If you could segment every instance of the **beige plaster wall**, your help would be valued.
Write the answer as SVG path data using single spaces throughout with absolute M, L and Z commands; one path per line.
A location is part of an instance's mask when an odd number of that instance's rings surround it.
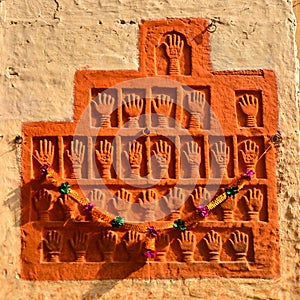
M 0 143 L 0 299 L 169 299 L 300 299 L 300 271 L 299 267 L 300 241 L 299 164 L 299 108 L 296 88 L 298 76 L 294 39 L 296 23 L 292 10 L 292 0 L 256 0 L 252 1 L 236 0 L 147 0 L 1 0 L 0 5 L 1 18 L 0 51 L 0 106 L 0 132 L 3 136 Z M 136 280 L 77 282 L 31 282 L 20 279 L 20 265 L 19 258 L 21 245 L 19 228 L 20 210 L 20 147 L 13 144 L 14 137 L 21 132 L 21 123 L 25 121 L 72 120 L 73 78 L 75 70 L 84 68 L 99 69 L 138 69 L 137 42 L 138 25 L 142 19 L 158 19 L 167 17 L 191 17 L 218 18 L 217 30 L 212 36 L 211 42 L 212 50 L 211 60 L 214 68 L 219 70 L 238 69 L 273 69 L 277 75 L 280 112 L 278 127 L 285 139 L 278 156 L 278 199 L 280 206 L 281 256 L 281 278 L 274 280 L 224 279 L 163 280 L 143 281 Z

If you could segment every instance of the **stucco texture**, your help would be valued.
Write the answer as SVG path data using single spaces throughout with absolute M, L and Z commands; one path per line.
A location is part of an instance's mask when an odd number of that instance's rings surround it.
M 298 67 L 295 42 L 296 21 L 292 9 L 292 1 L 274 0 L 258 0 L 254 1 L 232 0 L 144 1 L 132 0 L 48 0 L 12 0 L 0 2 L 1 20 L 1 44 L 0 135 L 0 158 L 1 162 L 0 175 L 0 299 L 300 299 L 300 278 L 299 263 L 300 255 L 299 155 Z M 220 278 L 177 280 L 134 280 L 35 282 L 20 279 L 20 206 L 21 167 L 20 163 L 21 145 L 14 144 L 14 139 L 21 131 L 22 121 L 71 121 L 73 116 L 73 80 L 75 71 L 79 69 L 99 69 L 103 70 L 138 69 L 139 62 L 137 45 L 139 24 L 142 20 L 159 19 L 168 17 L 198 17 L 216 20 L 217 29 L 211 39 L 211 60 L 214 70 L 225 70 L 270 69 L 276 72 L 280 107 L 278 128 L 283 136 L 283 143 L 278 152 L 277 167 L 281 261 L 281 277 L 275 280 L 255 279 L 232 279 Z

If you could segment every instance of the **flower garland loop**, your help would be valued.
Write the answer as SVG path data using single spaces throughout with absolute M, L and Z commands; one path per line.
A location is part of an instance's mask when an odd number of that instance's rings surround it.
M 225 201 L 230 197 L 235 197 L 238 193 L 253 177 L 256 172 L 252 169 L 247 169 L 237 181 L 236 184 L 227 187 L 224 192 L 212 200 L 207 205 L 196 207 L 194 215 L 190 218 L 186 220 L 178 219 L 173 222 L 165 223 L 155 229 L 154 226 L 146 226 L 143 224 L 135 224 L 125 223 L 124 217 L 118 216 L 114 216 L 107 212 L 98 210 L 94 204 L 90 202 L 87 198 L 79 196 L 77 192 L 73 190 L 71 186 L 68 182 L 64 182 L 54 170 L 52 166 L 48 165 L 43 165 L 40 169 L 41 176 L 46 178 L 47 181 L 55 186 L 61 194 L 68 194 L 71 198 L 82 206 L 84 211 L 91 214 L 94 220 L 98 220 L 98 222 L 108 224 L 114 228 L 118 228 L 122 227 L 127 230 L 132 230 L 147 234 L 147 238 L 144 250 L 144 256 L 148 258 L 156 258 L 155 240 L 158 236 L 158 231 L 174 228 L 184 232 L 189 227 L 193 227 L 198 221 L 197 217 L 206 218 L 212 210 Z M 278 132 L 270 138 L 269 146 L 266 150 L 258 159 L 258 160 L 270 150 L 272 145 L 276 147 L 282 142 L 282 138 L 279 132 Z

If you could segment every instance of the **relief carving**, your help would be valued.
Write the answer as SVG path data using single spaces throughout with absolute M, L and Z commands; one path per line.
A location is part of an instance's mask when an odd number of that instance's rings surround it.
M 101 177 L 103 177 L 105 179 L 111 179 L 111 167 L 113 159 L 113 154 L 114 148 L 111 143 L 107 140 L 105 138 L 105 141 L 100 141 L 99 148 L 99 150 L 96 150 L 96 157 L 101 166 Z
M 221 205 L 223 212 L 223 221 L 228 222 L 233 221 L 233 212 L 236 206 L 235 196 L 231 196 L 226 198 L 228 199 L 221 204 Z
M 123 243 L 127 251 L 129 258 L 130 261 L 137 261 L 141 255 L 141 252 L 143 244 L 143 238 L 142 234 L 135 231 L 128 231 L 128 233 L 124 240 L 123 239 Z
M 143 278 L 186 278 L 198 276 L 255 277 L 277 277 L 280 264 L 275 260 L 264 264 L 266 253 L 277 258 L 279 254 L 275 173 L 275 152 L 273 148 L 263 157 L 273 134 L 276 118 L 276 81 L 273 72 L 212 71 L 209 66 L 209 47 L 207 25 L 204 20 L 167 20 L 162 21 L 164 26 L 153 25 L 145 34 L 152 41 L 142 41 L 141 66 L 139 71 L 94 71 L 84 70 L 76 72 L 75 89 L 74 122 L 25 123 L 24 127 L 22 207 L 22 232 L 30 232 L 22 235 L 22 276 L 26 279 L 51 280 L 96 279 Z M 43 234 L 43 260 L 52 263 L 53 272 L 49 272 L 49 264 L 35 262 L 42 252 L 38 245 Z M 82 131 L 78 130 L 82 115 L 88 115 Z M 245 261 L 251 262 L 251 268 L 245 269 Z M 140 27 L 149 26 L 150 21 L 145 21 Z M 87 107 L 87 113 L 83 114 L 82 107 Z M 40 236 L 31 238 L 40 231 Z M 111 82 L 119 83 L 110 87 Z M 59 273 L 59 268 L 67 271 Z
M 182 189 L 181 188 L 173 187 L 175 188 L 169 190 L 169 193 L 167 197 L 165 195 L 163 198 L 163 202 L 167 210 L 170 214 L 169 219 L 173 221 L 180 219 L 181 219 L 182 213 L 183 205 L 185 201 L 185 195 Z
M 113 197 L 112 201 L 113 205 L 117 212 L 117 214 L 121 216 L 126 219 L 128 215 L 127 215 L 130 211 L 132 199 L 132 193 L 123 188 L 120 190 L 118 190 L 117 194 Z
M 160 140 L 160 141 L 155 143 L 155 150 L 153 150 L 153 155 L 154 153 L 156 161 L 158 164 L 159 170 L 159 174 L 158 178 L 161 179 L 168 179 L 169 177 L 168 169 L 171 158 L 171 146 L 165 141 Z
M 78 207 L 78 203 L 76 203 L 73 199 L 72 200 L 68 194 L 64 194 L 59 197 L 59 202 L 61 205 L 64 211 L 65 215 L 65 220 L 67 221 L 71 220 L 72 221 L 78 221 L 82 220 Z
M 160 35 L 152 35 L 150 39 L 156 39 L 155 42 L 154 54 L 155 58 L 156 70 L 155 70 L 157 75 L 168 75 L 172 76 L 185 75 L 191 75 L 191 48 L 189 44 L 185 35 L 181 33 L 174 31 L 167 32 Z
M 44 141 L 40 140 L 40 144 L 39 151 L 37 150 L 35 150 L 35 157 L 41 165 L 41 166 L 46 165 L 52 166 L 53 165 L 54 153 L 54 145 L 52 145 L 52 142 L 47 140 L 47 139 L 42 140 Z
M 157 253 L 156 260 L 162 262 L 166 262 L 166 256 L 169 250 L 170 246 L 170 238 L 168 234 L 163 233 L 159 235 L 158 236 L 155 241 L 155 245 Z
M 189 263 L 194 261 L 193 254 L 194 256 L 194 252 L 196 245 L 196 235 L 191 231 L 183 231 L 185 232 L 181 232 L 181 236 L 180 239 L 177 239 L 179 243 L 180 248 L 182 253 L 183 261 L 188 262 L 190 262 Z
M 219 234 L 213 230 L 209 231 L 204 239 L 204 240 L 206 243 L 209 255 L 209 261 L 213 262 L 221 260 L 220 259 L 220 254 L 222 246 L 222 239 L 220 235 L 221 234 Z
M 71 151 L 67 150 L 67 156 L 72 164 L 73 170 L 72 175 L 71 173 L 71 178 L 75 178 L 80 179 L 82 178 L 82 165 L 84 160 L 85 152 L 85 146 L 82 141 L 76 140 L 75 141 L 71 141 Z
M 182 56 L 183 52 L 184 42 L 181 38 L 180 35 L 175 34 L 171 34 L 167 36 L 166 41 L 164 44 L 166 47 L 166 52 L 169 59 L 169 67 L 168 74 L 171 75 L 179 75 L 181 74 L 180 65 L 180 60 Z
M 172 108 L 173 102 L 173 100 L 167 95 L 159 95 L 152 101 L 154 109 L 154 110 L 158 115 L 157 114 L 158 120 L 158 126 L 162 128 L 166 128 L 169 127 L 168 118 L 170 116 Z
M 123 100 L 123 103 L 124 109 L 129 119 L 127 123 L 127 127 L 130 128 L 139 128 L 139 119 L 143 109 L 144 101 L 144 100 L 140 98 L 140 96 L 133 93 L 125 96 L 125 100 Z
M 89 198 L 90 202 L 95 204 L 96 205 L 100 208 L 104 210 L 106 209 L 105 207 L 105 203 L 106 197 L 104 193 L 99 189 L 92 189 L 89 194 Z
M 49 217 L 49 211 L 52 210 L 55 202 L 53 194 L 48 191 L 45 189 L 41 189 L 35 196 L 33 199 L 34 201 L 34 205 L 36 209 L 38 212 L 38 220 L 41 221 L 45 221 L 45 222 L 50 220 Z
M 91 101 L 92 106 L 97 112 L 99 116 L 100 121 L 99 123 L 101 127 L 111 127 L 111 114 L 113 110 L 115 102 L 115 98 L 112 96 L 108 94 L 104 93 L 98 93 L 98 95 L 95 99 Z
M 187 102 L 190 114 L 191 114 L 189 126 L 192 129 L 201 129 L 203 128 L 203 124 L 205 109 L 206 97 L 204 92 L 200 91 L 194 91 L 188 94 L 187 95 Z
M 134 179 L 138 179 L 140 176 L 140 171 L 142 160 L 142 144 L 137 141 L 134 141 L 132 144 L 130 141 L 129 146 L 129 153 L 126 151 L 124 151 L 124 152 L 126 156 L 129 161 L 130 167 L 130 173 L 129 178 Z
M 257 118 L 258 108 L 258 98 L 252 95 L 251 95 L 246 94 L 240 97 L 239 96 L 238 102 L 241 108 L 243 113 L 247 116 L 246 122 L 246 126 L 249 127 L 256 127 L 257 125 L 256 116 Z
M 142 191 L 142 198 L 140 198 L 138 199 L 139 203 L 145 212 L 145 218 L 151 220 L 155 220 L 155 211 L 156 211 L 155 207 L 158 199 L 158 195 L 154 190 L 150 189 L 149 189 L 145 191 Z M 152 204 L 151 206 L 147 205 L 147 204 L 151 203 Z
M 194 209 L 196 209 L 200 206 L 204 206 L 208 204 L 211 200 L 211 196 L 209 192 L 206 188 L 201 188 L 203 187 L 199 186 L 192 192 L 191 197 Z M 205 218 L 202 220 L 206 220 Z
M 259 153 L 259 147 L 255 142 L 250 140 L 246 140 L 241 144 L 241 148 L 245 150 L 240 150 L 240 152 L 242 155 L 243 160 L 245 165 L 246 165 L 247 169 L 255 170 L 258 159 Z
M 244 233 L 237 230 L 233 233 L 232 232 L 232 237 L 228 240 L 232 243 L 231 244 L 236 256 L 236 261 L 247 261 L 246 257 L 247 255 L 249 244 L 249 239 L 248 235 Z
M 59 256 L 61 252 L 63 243 L 62 236 L 58 231 L 53 230 L 48 232 L 47 238 L 43 240 L 47 249 L 48 249 L 48 262 L 53 262 L 57 263 L 60 262 L 59 257 Z
M 250 189 L 247 197 L 246 195 L 243 197 L 248 210 L 248 216 L 250 221 L 259 221 L 259 214 L 263 204 L 263 194 L 260 189 L 254 188 L 252 189 Z
M 199 146 L 196 142 L 192 141 L 188 143 L 186 143 L 186 150 L 188 151 L 183 151 L 183 152 L 188 163 L 190 167 L 190 178 L 200 178 L 200 172 L 201 154 L 201 150 Z
M 228 178 L 227 165 L 228 167 L 230 151 L 229 145 L 228 147 L 225 142 L 221 141 L 220 141 L 216 143 L 214 143 L 211 147 L 211 151 L 213 155 L 215 163 L 216 162 L 217 163 L 219 172 L 218 175 L 220 178 L 225 177 L 223 178 Z
M 80 231 L 76 231 L 74 234 L 73 238 L 70 239 L 70 244 L 75 253 L 76 261 L 76 262 L 80 262 L 82 263 L 86 262 L 86 255 L 88 244 L 88 236 L 87 234 Z
M 103 257 L 104 261 L 109 262 L 113 262 L 114 260 L 114 254 L 118 241 L 118 235 L 116 232 L 109 230 L 107 231 L 105 231 L 101 232 L 100 237 L 100 238 L 98 241 L 99 248 L 102 249 Z

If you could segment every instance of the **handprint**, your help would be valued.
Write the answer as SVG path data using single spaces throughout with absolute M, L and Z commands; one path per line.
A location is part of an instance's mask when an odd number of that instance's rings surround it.
M 249 190 L 249 195 L 248 197 L 246 196 L 243 197 L 247 206 L 248 210 L 249 219 L 252 221 L 259 221 L 259 213 L 262 207 L 263 203 L 263 194 L 260 189 L 259 189 L 254 188 Z
M 116 232 L 109 230 L 107 231 L 105 231 L 101 232 L 100 237 L 99 241 L 98 239 L 98 244 L 101 249 L 102 249 L 104 261 L 108 262 L 112 262 L 113 260 L 114 251 L 115 251 L 118 240 L 118 235 Z
M 219 261 L 220 259 L 220 253 L 222 245 L 222 241 L 221 237 L 218 233 L 213 230 L 212 230 L 208 233 L 207 234 L 205 239 L 204 237 L 204 241 L 206 242 L 208 250 L 209 250 L 209 260 L 212 261 Z
M 177 239 L 182 252 L 183 257 L 183 261 L 188 262 L 194 262 L 193 255 L 196 244 L 196 236 L 190 231 L 183 231 L 185 232 L 181 232 L 181 238 L 179 239 Z
M 190 166 L 190 178 L 191 178 L 195 179 L 200 178 L 200 172 L 201 154 L 201 150 L 199 146 L 195 141 L 191 141 L 191 142 L 186 143 L 187 151 L 183 151 L 184 155 L 185 155 L 186 159 Z
M 232 235 L 231 239 L 229 239 L 235 252 L 237 262 L 238 261 L 247 261 L 246 257 L 248 249 L 249 242 L 249 238 L 247 234 L 244 233 L 237 230 L 232 234 Z
M 118 190 L 117 194 L 113 197 L 112 201 L 113 205 L 117 211 L 117 214 L 121 216 L 126 219 L 128 215 L 127 215 L 131 210 L 132 198 L 132 194 L 123 188 L 120 190 Z
M 85 262 L 86 260 L 86 255 L 88 244 L 88 235 L 85 233 L 78 231 L 76 233 L 75 231 L 73 238 L 70 239 L 70 243 L 72 247 L 75 252 L 76 260 L 76 262 Z
M 189 109 L 189 111 L 191 115 L 189 127 L 194 129 L 198 129 L 203 128 L 204 109 L 205 105 L 206 99 L 205 93 L 201 91 L 194 91 L 187 95 L 187 101 Z
M 141 144 L 137 141 L 132 142 L 134 143 L 129 143 L 129 153 L 125 151 L 125 153 L 128 159 L 129 159 L 129 163 L 131 168 L 130 173 L 130 178 L 135 179 L 136 179 L 140 177 L 140 168 L 142 160 L 142 144 Z
M 173 103 L 173 101 L 170 97 L 170 96 L 162 94 L 163 95 L 159 95 L 152 101 L 153 103 L 154 110 L 156 113 L 157 114 L 159 127 L 164 128 L 168 127 L 168 116 L 170 116 L 171 111 Z
M 53 195 L 48 191 L 46 189 L 42 189 L 35 195 L 34 199 L 33 197 L 35 207 L 38 212 L 38 220 L 43 221 L 49 221 L 49 211 L 52 209 L 55 202 Z
M 47 238 L 43 240 L 48 250 L 49 257 L 48 261 L 51 262 L 59 262 L 59 255 L 62 249 L 62 237 L 60 233 L 54 230 L 48 232 Z
M 98 206 L 96 207 L 102 208 L 104 207 L 105 197 L 106 199 L 104 192 L 102 190 L 98 189 L 94 189 L 90 191 L 89 200 L 96 205 Z
M 256 164 L 258 159 L 259 151 L 259 147 L 255 142 L 250 140 L 247 140 L 242 143 L 242 146 L 244 146 L 244 150 L 246 151 L 240 150 L 240 151 L 242 155 L 244 162 L 246 165 L 247 169 L 255 170 Z
M 185 196 L 183 190 L 180 188 L 174 187 L 173 189 L 169 189 L 169 193 L 168 197 L 164 196 L 163 198 L 163 202 L 164 202 L 170 212 L 171 213 L 169 217 L 171 221 L 181 219 L 182 212 L 183 206 L 185 200 Z
M 142 241 L 142 234 L 139 233 L 134 231 L 128 231 L 128 233 L 126 239 L 123 240 L 123 242 L 127 250 L 129 257 L 130 260 L 135 261 L 140 254 L 141 252 L 143 242 Z
M 196 208 L 199 206 L 204 206 L 208 204 L 210 202 L 211 198 L 209 191 L 205 188 L 200 187 L 202 186 L 197 186 L 199 187 L 195 189 L 193 194 L 191 195 L 194 207 Z
M 54 154 L 54 145 L 52 145 L 52 142 L 47 140 L 48 139 L 44 139 L 44 141 L 40 140 L 40 147 L 39 151 L 37 150 L 35 150 L 35 156 L 38 161 L 42 166 L 45 165 L 51 166 L 53 164 Z
M 130 95 L 126 95 L 125 100 L 123 100 L 124 109 L 127 114 L 128 114 L 129 118 L 128 124 L 128 128 L 138 128 L 139 126 L 139 116 L 141 115 L 143 107 L 144 101 L 138 95 L 134 94 L 128 94 Z
M 131 202 L 132 200 L 132 193 L 129 192 L 123 188 L 117 192 L 117 196 L 118 198 L 124 200 L 122 201 Z
M 226 179 L 228 177 L 227 168 L 227 167 L 229 160 L 230 150 L 229 146 L 227 146 L 225 142 L 221 141 L 218 142 L 213 144 L 211 148 L 211 151 L 217 164 L 219 168 L 219 175 L 220 179 L 223 175 Z
M 106 211 L 107 209 L 106 197 L 103 191 L 99 189 L 94 189 L 90 191 L 89 195 L 88 199 L 89 198 L 90 203 L 92 203 L 98 208 L 102 211 Z
M 83 218 L 80 215 L 78 207 L 78 204 L 73 200 L 71 198 L 68 194 L 64 194 L 60 196 L 59 201 L 64 211 L 67 222 L 69 220 L 75 221 L 79 221 Z
M 158 197 L 157 193 L 153 190 L 150 189 L 142 191 L 142 198 L 140 198 L 138 199 L 139 203 L 145 211 L 145 220 L 155 220 L 155 208 L 157 203 Z
M 223 212 L 223 221 L 227 222 L 231 222 L 233 219 L 233 212 L 236 206 L 235 196 L 228 196 L 226 200 L 225 201 L 221 203 L 221 205 Z
M 180 59 L 183 53 L 184 41 L 182 40 L 181 39 L 179 35 L 173 34 L 169 34 L 166 39 L 166 42 L 168 38 L 168 43 L 164 42 L 165 47 L 166 45 L 166 53 L 170 60 L 169 65 L 169 75 L 180 75 Z
M 153 151 L 155 157 L 160 169 L 159 176 L 160 179 L 168 179 L 169 177 L 168 173 L 168 169 L 171 158 L 171 146 L 165 141 L 159 140 L 161 141 L 156 142 L 155 144 L 156 150 Z
M 245 115 L 246 113 L 247 117 L 246 126 L 249 127 L 256 127 L 257 125 L 256 118 L 258 111 L 258 98 L 252 95 L 246 94 L 240 97 L 239 98 L 239 103 L 242 110 Z
M 115 98 L 108 94 L 104 93 L 98 93 L 98 96 L 94 99 L 96 100 L 91 101 L 93 105 L 96 110 L 100 115 L 100 126 L 107 127 L 111 127 L 110 116 L 113 110 L 114 105 L 115 101 Z
M 114 148 L 110 142 L 106 140 L 104 141 L 100 141 L 99 148 L 99 152 L 97 149 L 96 152 L 96 156 L 98 160 L 102 167 L 102 177 L 106 179 L 111 179 L 111 174 L 110 170 L 112 162 L 112 154 L 114 150 Z
M 156 260 L 163 262 L 167 261 L 166 260 L 166 255 L 170 247 L 170 238 L 168 234 L 163 233 L 159 235 L 158 236 L 155 240 L 155 246 L 157 251 L 157 255 Z
M 71 151 L 67 150 L 67 155 L 70 160 L 72 163 L 73 168 L 74 172 L 72 173 L 71 178 L 76 178 L 81 179 L 82 177 L 82 173 L 81 171 L 85 153 L 85 146 L 82 141 L 76 139 L 75 141 L 71 141 Z

